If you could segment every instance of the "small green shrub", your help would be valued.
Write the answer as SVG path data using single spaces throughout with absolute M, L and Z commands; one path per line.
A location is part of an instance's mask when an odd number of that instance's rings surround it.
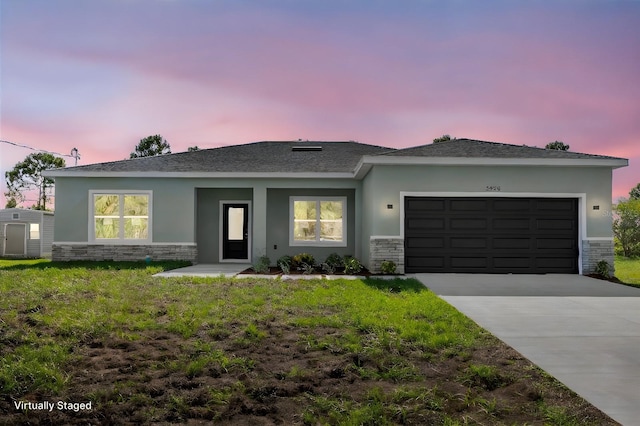
M 260 256 L 257 261 L 253 264 L 253 268 L 256 273 L 261 274 L 267 273 L 269 272 L 270 260 L 268 256 Z
M 597 264 L 595 270 L 596 273 L 606 278 L 610 278 L 611 276 L 611 265 L 605 260 L 600 260 Z
M 307 265 L 314 266 L 315 264 L 315 260 L 313 256 L 311 254 L 307 253 L 302 253 L 295 255 L 292 259 L 292 266 L 296 268 L 303 268 L 305 264 Z
M 332 264 L 325 262 L 326 263 L 322 263 L 321 267 L 323 271 L 325 273 L 330 275 L 335 273 L 336 269 L 336 267 Z
M 359 260 L 357 258 L 349 256 L 345 256 L 344 259 L 345 274 L 356 274 L 362 271 L 363 267 Z
M 303 263 L 301 267 L 303 274 L 312 274 L 315 270 L 315 269 L 314 265 L 305 263 Z
M 342 257 L 338 254 L 334 252 L 329 255 L 326 259 L 324 263 L 335 269 L 340 268 L 344 266 L 344 262 Z
M 381 262 L 380 270 L 381 269 L 382 274 L 395 274 L 396 272 L 396 266 L 395 262 L 391 261 L 385 260 Z
M 292 263 L 292 259 L 289 255 L 284 255 L 279 258 L 277 262 L 277 266 L 281 269 L 284 274 L 289 274 Z

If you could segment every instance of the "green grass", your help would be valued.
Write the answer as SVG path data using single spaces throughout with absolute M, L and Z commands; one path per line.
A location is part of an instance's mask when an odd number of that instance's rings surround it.
M 630 284 L 637 286 L 640 286 L 640 258 L 635 259 L 625 258 L 620 256 L 616 256 L 615 261 L 615 274 L 618 279 L 625 283 Z
M 461 397 L 467 404 L 459 410 L 472 410 L 474 416 L 501 416 L 503 403 L 482 393 L 509 384 L 513 378 L 502 373 L 499 367 L 469 362 L 473 351 L 497 345 L 491 336 L 415 280 L 319 280 L 289 281 L 262 279 L 232 280 L 224 278 L 158 278 L 151 275 L 181 265 L 176 263 L 77 262 L 19 261 L 0 260 L 0 388 L 6 401 L 37 395 L 42 399 L 67 398 L 77 392 L 73 367 L 91 352 L 124 348 L 124 352 L 155 344 L 163 338 L 175 345 L 159 359 L 141 349 L 136 360 L 125 368 L 126 375 L 100 388 L 94 387 L 84 395 L 95 402 L 97 412 L 136 412 L 136 422 L 183 422 L 189 419 L 221 420 L 232 403 L 253 407 L 284 391 L 269 385 L 269 380 L 293 384 L 286 392 L 296 393 L 297 419 L 309 424 L 382 424 L 412 423 L 425 410 L 440 424 L 464 424 L 465 414 L 447 407 L 456 401 L 456 395 L 435 386 L 425 386 L 425 374 L 437 373 L 439 362 L 465 365 L 445 380 L 470 391 Z M 309 382 L 317 381 L 325 365 L 309 363 L 315 358 L 336 363 L 335 376 L 363 383 L 360 394 L 318 393 L 305 391 Z M 266 368 L 257 361 L 259 352 L 268 360 L 286 334 L 295 350 L 297 364 Z M 538 418 L 559 419 L 571 415 L 552 405 L 538 409 Z M 150 378 L 166 378 L 164 385 L 150 385 Z M 191 393 L 186 381 L 191 381 L 203 394 Z M 204 386 L 213 378 L 220 378 L 216 385 Z

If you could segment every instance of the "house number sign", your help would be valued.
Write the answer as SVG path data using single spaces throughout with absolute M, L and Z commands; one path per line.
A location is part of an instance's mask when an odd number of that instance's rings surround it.
M 490 192 L 497 192 L 501 191 L 501 187 L 500 186 L 492 185 L 488 185 L 485 187 L 485 191 Z

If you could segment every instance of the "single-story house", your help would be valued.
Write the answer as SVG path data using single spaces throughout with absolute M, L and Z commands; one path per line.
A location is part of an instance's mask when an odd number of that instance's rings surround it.
M 0 254 L 5 257 L 24 258 L 31 258 L 52 257 L 52 245 L 54 234 L 54 213 L 46 211 L 22 209 L 18 208 L 9 208 L 0 210 L 0 240 L 2 243 Z
M 270 141 L 66 168 L 45 172 L 56 181 L 54 260 L 88 259 L 182 259 L 198 263 L 247 262 L 266 254 L 274 265 L 279 256 L 307 252 L 322 262 L 331 252 L 358 257 L 371 271 L 379 271 L 382 260 L 393 260 L 402 272 L 553 273 L 591 273 L 602 258 L 613 264 L 612 205 L 612 170 L 629 165 L 627 159 L 465 139 L 454 140 L 401 149 L 349 142 Z

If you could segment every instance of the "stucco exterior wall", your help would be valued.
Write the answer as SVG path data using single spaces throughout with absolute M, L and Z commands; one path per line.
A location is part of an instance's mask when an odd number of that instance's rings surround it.
M 581 253 L 580 259 L 583 273 L 591 273 L 596 262 L 603 259 L 608 260 L 613 258 L 612 208 L 611 195 L 612 173 L 611 168 L 587 167 L 567 167 L 563 168 L 516 166 L 421 166 L 417 165 L 387 166 L 375 165 L 363 180 L 363 205 L 368 214 L 363 224 L 362 242 L 370 245 L 369 253 L 363 254 L 364 263 L 374 270 L 380 255 L 376 251 L 385 238 L 403 236 L 403 193 L 414 195 L 466 196 L 489 197 L 504 196 L 551 197 L 555 194 L 579 198 L 579 234 Z
M 152 242 L 157 243 L 195 243 L 195 228 L 194 224 L 195 210 L 195 187 L 187 182 L 175 179 L 121 178 L 86 178 L 76 179 L 58 177 L 56 181 L 56 217 L 54 231 L 54 242 L 87 242 L 90 224 L 89 217 L 89 190 L 153 190 L 152 207 Z
M 268 225 L 267 232 L 267 239 L 268 245 L 264 251 L 274 265 L 278 258 L 284 255 L 293 256 L 300 253 L 311 253 L 318 262 L 323 262 L 329 254 L 334 252 L 343 255 L 350 255 L 358 257 L 356 253 L 356 202 L 354 189 L 323 189 L 298 188 L 294 189 L 267 189 L 267 221 Z M 290 213 L 289 209 L 291 196 L 334 196 L 347 198 L 347 247 L 290 246 L 289 239 Z
M 197 188 L 197 209 L 196 228 L 198 252 L 198 263 L 218 263 L 220 260 L 219 248 L 220 234 L 220 201 L 225 200 L 232 200 L 253 201 L 253 192 L 252 188 Z
M 607 168 L 584 168 L 580 167 L 566 168 L 511 166 L 506 167 L 466 166 L 374 166 L 365 178 L 363 200 L 371 217 L 366 228 L 371 235 L 400 235 L 402 202 L 400 192 L 435 193 L 461 193 L 466 194 L 473 193 L 477 196 L 496 196 L 524 194 L 538 194 L 543 197 L 547 194 L 586 194 L 586 205 L 580 207 L 586 220 L 584 227 L 586 233 L 582 238 L 590 237 L 595 238 L 612 237 L 611 218 L 611 170 Z M 489 191 L 487 187 L 499 188 L 499 191 Z M 387 204 L 393 204 L 394 208 L 390 210 L 386 208 Z M 593 210 L 593 206 L 599 206 L 599 210 Z

